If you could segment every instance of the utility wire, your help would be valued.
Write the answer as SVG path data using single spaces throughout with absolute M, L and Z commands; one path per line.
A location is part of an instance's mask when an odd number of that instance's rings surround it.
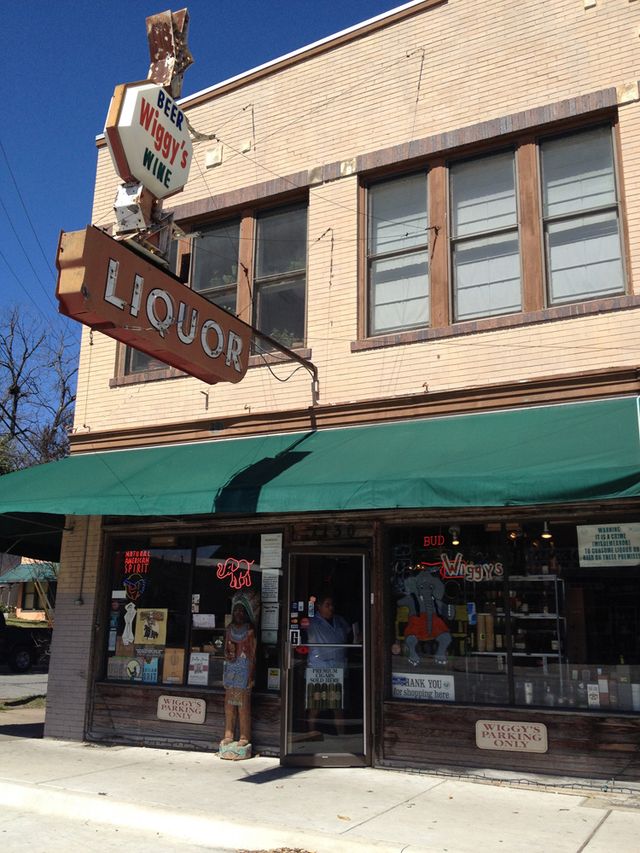
M 44 261 L 48 268 L 51 272 L 55 280 L 55 272 L 47 258 L 33 223 L 29 214 L 28 210 L 21 192 L 10 164 L 6 151 L 0 138 L 0 147 L 10 175 L 26 216 L 37 244 L 39 248 Z
M 0 197 L 0 204 L 9 223 L 9 225 L 35 277 L 37 282 L 45 296 L 53 308 L 57 310 L 57 308 L 50 294 L 42 282 L 20 237 L 16 229 L 5 205 Z

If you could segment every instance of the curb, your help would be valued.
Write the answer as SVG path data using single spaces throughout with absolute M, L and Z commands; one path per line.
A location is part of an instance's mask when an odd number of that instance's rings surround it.
M 130 803 L 62 789 L 0 780 L 0 801 L 6 807 L 53 817 L 124 827 L 141 832 L 155 833 L 205 847 L 209 846 L 230 851 L 247 850 L 263 851 L 267 849 L 312 847 L 315 853 L 356 853 L 369 850 L 379 853 L 419 853 L 426 848 L 340 836 L 300 830 L 275 829 L 247 821 L 234 821 L 206 815 L 201 812 L 168 812 L 165 808 Z

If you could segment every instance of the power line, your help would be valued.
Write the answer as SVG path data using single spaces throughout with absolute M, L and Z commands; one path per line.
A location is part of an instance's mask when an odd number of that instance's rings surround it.
M 40 278 L 22 241 L 16 229 L 5 205 L 0 197 L 0 204 L 9 223 L 9 225 L 35 277 L 37 282 L 45 296 L 55 310 L 55 304 Z
M 28 221 L 46 266 L 48 267 L 55 279 L 55 272 L 51 266 L 47 258 L 29 213 L 23 197 L 15 177 L 4 147 L 0 138 L 0 147 L 10 175 Z

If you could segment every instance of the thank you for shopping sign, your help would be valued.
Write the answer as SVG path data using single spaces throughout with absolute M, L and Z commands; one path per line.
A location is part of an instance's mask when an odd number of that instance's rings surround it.
M 392 673 L 392 697 L 397 698 L 444 701 L 455 701 L 455 683 L 453 675 L 443 674 Z

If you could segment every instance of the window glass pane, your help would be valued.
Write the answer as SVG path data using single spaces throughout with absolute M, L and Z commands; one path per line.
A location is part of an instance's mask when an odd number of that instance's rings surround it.
M 455 297 L 455 320 L 462 320 L 491 315 L 515 312 L 521 309 L 520 264 L 517 234 L 513 233 L 461 242 L 454 247 L 453 258 Z
M 425 245 L 427 241 L 427 205 L 426 176 L 421 174 L 383 183 L 372 187 L 369 192 L 369 255 L 375 255 Z
M 193 289 L 210 298 L 211 292 L 219 288 L 228 288 L 236 285 L 238 270 L 239 238 L 239 222 L 217 225 L 202 231 L 199 236 L 193 240 L 193 261 L 192 284 Z M 232 311 L 235 311 L 235 298 Z
M 621 292 L 624 288 L 624 283 L 617 215 L 614 211 L 547 223 L 547 234 L 552 304 Z
M 616 199 L 611 132 L 607 126 L 566 137 L 545 142 L 541 144 L 542 160 L 544 208 L 544 216 L 555 216 L 578 212 L 616 203 Z
M 392 597 L 391 628 L 393 639 L 391 649 L 392 694 L 395 699 L 568 708 L 601 711 L 610 709 L 638 713 L 640 704 L 640 524 L 592 521 L 582 525 L 549 523 L 550 539 L 543 538 L 543 521 L 507 524 L 504 536 L 498 524 L 453 526 L 426 524 L 420 528 L 395 529 L 391 532 L 389 562 Z
M 183 684 L 184 680 L 189 587 L 191 575 L 191 548 L 156 549 L 134 546 L 114 553 L 109 613 L 107 679 L 150 683 Z
M 307 206 L 298 206 L 282 211 L 272 212 L 259 217 L 257 224 L 257 253 L 256 274 L 258 278 L 269 276 L 302 271 L 306 268 L 307 222 Z
M 258 329 L 289 348 L 302 346 L 304 342 L 305 312 L 305 277 L 297 277 L 278 282 L 271 282 L 259 285 L 256 294 L 256 313 Z M 258 340 L 258 344 L 261 349 L 266 348 L 266 342 Z
M 220 289 L 206 295 L 210 302 L 234 314 L 236 313 L 237 293 L 236 286 L 226 289 Z
M 509 704 L 509 695 L 504 597 L 503 592 L 506 556 L 499 532 L 487 534 L 481 525 L 465 526 L 455 546 L 448 526 L 426 525 L 422 528 L 404 528 L 391 533 L 392 643 L 391 651 L 392 695 L 396 699 L 468 703 Z
M 379 333 L 389 330 L 424 325 L 428 323 L 429 315 L 428 253 L 425 251 L 373 261 L 370 274 L 371 289 L 372 333 Z
M 132 374 L 163 369 L 168 368 L 167 364 L 158 360 L 147 354 L 127 346 L 125 372 L 127 374 Z
M 191 603 L 191 615 L 189 683 L 223 687 L 224 650 L 225 630 L 231 620 L 234 596 L 241 594 L 253 609 L 251 622 L 258 642 L 254 687 L 258 690 L 280 690 L 268 682 L 268 668 L 279 666 L 279 627 L 277 623 L 261 631 L 260 591 L 262 587 L 260 560 L 260 534 L 248 533 L 218 537 L 203 537 L 196 550 L 195 567 Z M 242 677 L 243 673 L 237 669 L 233 675 Z
M 502 154 L 453 165 L 450 170 L 452 216 L 454 237 L 476 234 L 516 225 L 517 219 L 514 166 L 514 156 L 511 151 Z

